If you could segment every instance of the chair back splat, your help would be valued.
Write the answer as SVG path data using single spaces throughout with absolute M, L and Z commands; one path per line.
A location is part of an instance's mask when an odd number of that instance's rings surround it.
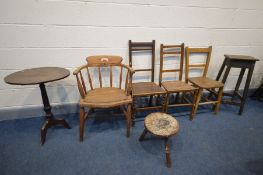
M 151 68 L 145 69 L 134 69 L 134 72 L 146 71 L 150 71 L 151 73 L 151 82 L 154 82 L 154 77 L 155 67 L 154 69 L 155 63 L 155 40 L 152 40 L 152 42 L 132 42 L 130 39 L 129 42 L 129 66 L 132 67 L 133 67 L 133 53 L 136 52 L 151 52 Z
M 160 49 L 160 71 L 159 84 L 161 87 L 161 83 L 163 80 L 163 75 L 164 73 L 173 72 L 179 72 L 179 80 L 181 81 L 183 76 L 183 72 L 184 56 L 184 43 L 183 43 L 179 45 L 165 45 L 161 44 Z M 164 65 L 163 63 L 165 58 L 168 57 L 176 57 L 178 56 L 180 57 L 179 62 L 179 68 L 177 69 L 164 69 Z
M 187 83 L 189 78 L 189 73 L 190 69 L 203 69 L 203 75 L 201 76 L 206 77 L 207 75 L 208 69 L 210 61 L 212 50 L 212 46 L 207 47 L 209 48 L 192 48 L 186 47 L 186 56 L 185 73 L 185 78 Z M 201 54 L 206 55 L 205 61 L 204 63 L 192 64 L 190 63 L 190 59 L 194 59 L 191 57 L 194 57 L 194 54 Z
M 76 76 L 79 91 L 82 97 L 86 95 L 89 90 L 92 90 L 97 88 L 110 87 L 115 87 L 120 89 L 124 89 L 128 94 L 129 83 L 131 83 L 131 77 L 132 69 L 125 65 L 121 63 L 123 59 L 119 56 L 103 55 L 97 55 L 95 56 L 91 56 L 87 57 L 87 64 L 82 66 L 75 70 L 73 74 Z

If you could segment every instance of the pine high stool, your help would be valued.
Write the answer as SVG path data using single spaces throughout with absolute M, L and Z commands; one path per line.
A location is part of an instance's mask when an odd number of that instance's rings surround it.
M 165 113 L 155 112 L 156 113 L 152 113 L 147 116 L 146 116 L 144 124 L 145 128 L 142 134 L 139 139 L 139 141 L 143 141 L 144 138 L 147 132 L 149 132 L 156 136 L 164 139 L 165 144 L 166 160 L 166 164 L 169 169 L 171 166 L 171 160 L 169 144 L 168 142 L 170 137 L 176 134 L 179 130 L 179 124 L 177 120 L 173 117 L 172 116 Z
M 240 106 L 239 113 L 239 115 L 241 115 L 243 111 L 245 102 L 247 95 L 254 68 L 256 61 L 259 61 L 259 59 L 254 58 L 250 56 L 238 55 L 225 55 L 225 58 L 217 76 L 216 80 L 219 80 L 226 66 L 226 70 L 222 79 L 222 83 L 225 83 L 231 68 L 241 68 L 241 69 L 235 88 L 234 92 L 232 94 L 226 93 L 223 94 L 223 96 L 232 96 L 231 100 L 222 100 L 222 104 L 223 103 Z M 246 70 L 248 68 L 248 72 L 244 89 L 242 97 L 238 91 L 243 77 Z M 238 101 L 234 101 L 234 96 L 236 96 L 240 99 L 239 103 Z

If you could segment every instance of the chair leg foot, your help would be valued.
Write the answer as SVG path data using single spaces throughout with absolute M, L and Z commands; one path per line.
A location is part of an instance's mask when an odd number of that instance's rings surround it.
M 128 104 L 126 116 L 126 136 L 129 137 L 130 137 L 130 133 L 131 119 L 131 104 Z
M 83 142 L 84 132 L 84 128 L 85 114 L 84 107 L 80 107 L 80 126 L 79 130 L 80 134 L 80 142 Z

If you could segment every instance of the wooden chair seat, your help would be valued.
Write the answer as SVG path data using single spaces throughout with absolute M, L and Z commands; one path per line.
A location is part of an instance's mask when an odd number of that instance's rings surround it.
M 132 92 L 133 96 L 144 96 L 156 94 L 154 95 L 163 94 L 165 93 L 165 90 L 163 89 L 155 83 L 153 82 L 140 82 L 138 83 L 132 83 Z
M 216 81 L 206 77 L 192 77 L 194 78 L 189 78 L 189 81 L 193 84 L 199 87 L 204 89 L 217 88 L 224 87 L 224 84 L 218 81 Z
M 174 93 L 180 92 L 184 92 L 196 90 L 197 88 L 194 87 L 182 81 L 166 81 L 168 82 L 163 82 L 161 83 L 163 87 L 164 87 L 166 91 Z
M 91 107 L 102 108 L 108 108 L 118 106 L 125 104 L 132 103 L 132 99 L 131 96 L 127 96 L 125 91 L 121 89 L 112 87 L 105 87 L 103 88 L 99 88 L 91 90 L 88 91 L 86 96 L 82 99 L 80 101 L 80 105 L 87 105 Z

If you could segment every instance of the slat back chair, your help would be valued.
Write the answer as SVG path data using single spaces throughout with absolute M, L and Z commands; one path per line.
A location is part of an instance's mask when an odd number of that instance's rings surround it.
M 167 94 L 167 99 L 165 109 L 166 113 L 168 108 L 168 107 L 189 106 L 193 107 L 192 108 L 190 115 L 190 119 L 193 119 L 194 115 L 194 108 L 196 93 L 197 88 L 194 87 L 186 83 L 183 79 L 183 75 L 184 55 L 184 43 L 183 43 L 179 45 L 165 45 L 161 44 L 160 49 L 160 72 L 159 85 L 163 87 L 166 90 Z M 180 61 L 179 62 L 179 68 L 175 69 L 164 69 L 164 63 L 166 59 L 171 59 Z M 165 73 L 170 73 L 173 72 L 178 72 L 179 76 L 178 80 L 170 81 L 163 81 L 163 77 Z M 172 94 L 176 94 L 175 103 L 171 104 L 169 102 L 170 98 L 168 97 Z M 191 99 L 186 98 L 185 93 L 189 93 L 191 97 Z M 179 99 L 178 101 L 181 92 L 182 94 L 180 102 Z
M 134 53 L 141 53 L 150 52 L 151 54 L 151 67 L 146 69 L 133 69 L 134 73 L 139 72 L 150 72 L 151 74 L 151 81 L 149 82 L 140 82 L 132 83 L 132 96 L 133 100 L 132 115 L 132 126 L 136 125 L 135 124 L 135 117 L 136 111 L 148 110 L 157 109 L 163 109 L 164 111 L 164 102 L 160 105 L 150 106 L 152 103 L 153 96 L 158 96 L 162 95 L 163 98 L 166 98 L 166 92 L 159 86 L 154 82 L 155 64 L 155 40 L 152 40 L 152 42 L 133 42 L 129 39 L 129 67 L 133 67 Z M 136 98 L 138 97 L 142 97 L 144 96 L 150 96 L 149 105 L 149 106 L 145 107 L 137 107 L 136 102 Z M 133 74 L 134 78 L 135 74 Z
M 79 103 L 80 107 L 80 141 L 83 141 L 84 133 L 84 122 L 88 115 L 91 110 L 95 108 L 108 108 L 121 107 L 125 115 L 126 119 L 126 134 L 128 138 L 130 134 L 131 108 L 132 103 L 131 92 L 131 77 L 132 69 L 128 66 L 121 64 L 122 58 L 118 56 L 104 55 L 98 55 L 94 56 L 87 57 L 87 64 L 80 67 L 75 70 L 73 74 L 76 76 L 78 88 L 81 98 Z M 107 78 L 103 77 L 107 74 Z M 85 111 L 86 107 L 88 109 Z
M 133 53 L 136 52 L 151 52 L 151 67 L 146 69 L 133 69 L 134 72 L 143 72 L 141 71 L 151 72 L 151 81 L 154 82 L 155 63 L 155 40 L 152 40 L 152 42 L 132 42 L 130 39 L 129 41 L 129 66 L 132 67 L 133 67 Z
M 159 80 L 159 84 L 161 87 L 161 83 L 163 80 L 163 74 L 166 73 L 175 72 L 179 72 L 179 79 L 181 82 L 183 77 L 183 73 L 184 55 L 184 43 L 183 43 L 179 45 L 167 45 L 161 44 L 160 49 L 160 69 Z M 179 68 L 175 69 L 164 69 L 164 59 L 167 57 L 172 57 L 176 59 L 176 57 L 179 57 Z
M 192 48 L 186 47 L 186 55 L 185 74 L 185 78 L 186 82 L 188 82 L 189 76 L 189 71 L 192 69 L 199 69 L 203 70 L 202 77 L 206 77 L 207 75 L 209 65 L 211 57 L 212 50 L 212 46 L 207 47 L 209 48 Z M 192 56 L 193 54 L 197 54 L 204 55 L 205 57 L 205 62 L 203 63 L 190 63 L 190 55 Z
M 207 47 L 209 48 L 192 48 L 186 47 L 186 62 L 185 66 L 186 72 L 185 76 L 186 78 L 186 82 L 189 82 L 188 81 L 196 87 L 198 88 L 195 107 L 195 114 L 199 105 L 204 105 L 213 104 L 214 106 L 214 113 L 216 114 L 218 111 L 221 101 L 223 90 L 224 84 L 218 81 L 213 80 L 207 77 L 207 74 L 212 52 L 212 46 Z M 200 64 L 190 64 L 190 59 L 194 59 L 192 58 L 197 54 L 201 54 L 206 55 L 206 58 L 205 63 Z M 202 76 L 189 78 L 189 71 L 192 69 L 203 69 L 203 71 Z M 216 97 L 216 99 L 214 100 L 210 100 L 212 99 L 206 97 L 202 97 L 203 93 L 203 89 L 213 93 Z M 215 91 L 217 90 L 218 92 Z

